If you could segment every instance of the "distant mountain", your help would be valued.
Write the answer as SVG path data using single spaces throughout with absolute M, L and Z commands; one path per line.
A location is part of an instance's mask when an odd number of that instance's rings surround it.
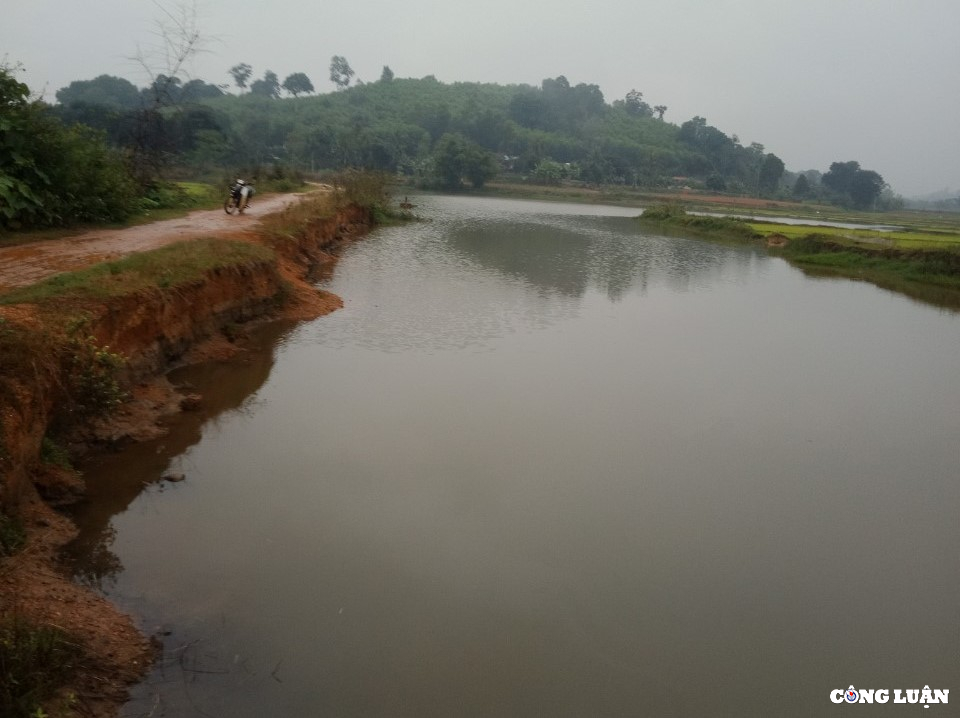
M 922 202 L 937 202 L 953 200 L 960 197 L 960 189 L 956 189 L 944 188 L 944 189 L 928 194 L 910 197 L 910 199 Z

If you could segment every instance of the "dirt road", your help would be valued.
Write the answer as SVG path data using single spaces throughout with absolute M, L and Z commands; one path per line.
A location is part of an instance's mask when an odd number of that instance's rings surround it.
M 184 217 L 129 228 L 109 230 L 94 230 L 74 236 L 4 248 L 0 248 L 0 292 L 34 283 L 54 274 L 79 269 L 98 262 L 112 260 L 136 252 L 154 249 L 164 245 L 188 239 L 215 236 L 219 233 L 233 232 L 253 228 L 263 215 L 277 211 L 298 200 L 301 194 L 277 194 L 255 198 L 250 209 L 242 215 L 227 215 L 222 209 L 194 211 Z

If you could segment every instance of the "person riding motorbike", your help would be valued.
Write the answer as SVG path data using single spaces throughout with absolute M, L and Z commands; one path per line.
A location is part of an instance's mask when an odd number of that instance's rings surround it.
M 245 197 L 246 200 L 242 206 L 248 207 L 250 203 L 250 199 L 253 195 L 255 191 L 252 185 L 239 177 L 230 188 L 230 193 L 238 207 L 241 206 L 241 199 Z

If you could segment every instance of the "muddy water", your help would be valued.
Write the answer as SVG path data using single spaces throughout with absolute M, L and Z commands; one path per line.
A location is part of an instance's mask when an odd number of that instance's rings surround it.
M 349 249 L 325 286 L 345 298 L 345 309 L 317 321 L 263 336 L 261 349 L 240 367 L 206 367 L 187 377 L 207 398 L 204 414 L 189 415 L 162 441 L 100 460 L 88 473 L 101 496 L 82 510 L 79 574 L 164 635 L 165 657 L 126 708 L 125 716 L 812 716 L 831 710 L 830 691 L 840 688 L 947 688 L 959 693 L 960 520 L 960 317 L 854 281 L 813 279 L 756 251 L 641 233 L 621 209 L 427 196 L 416 210 L 433 221 L 379 231 Z M 186 473 L 183 483 L 155 482 L 166 468 Z

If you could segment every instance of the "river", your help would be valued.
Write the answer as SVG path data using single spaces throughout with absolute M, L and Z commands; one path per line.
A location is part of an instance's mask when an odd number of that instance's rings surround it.
M 168 436 L 86 465 L 92 499 L 78 509 L 77 574 L 164 637 L 164 656 L 124 710 L 123 716 L 553 716 L 813 716 L 831 710 L 830 691 L 849 687 L 960 690 L 957 680 L 960 651 L 960 316 L 857 281 L 812 278 L 760 250 L 657 235 L 631 221 L 637 209 L 424 195 L 416 211 L 430 221 L 380 229 L 347 249 L 324 287 L 344 297 L 344 309 L 310 323 L 266 326 L 246 360 L 178 373 L 206 397 L 202 411 L 181 416 Z M 185 473 L 181 484 L 157 481 L 166 469 Z

